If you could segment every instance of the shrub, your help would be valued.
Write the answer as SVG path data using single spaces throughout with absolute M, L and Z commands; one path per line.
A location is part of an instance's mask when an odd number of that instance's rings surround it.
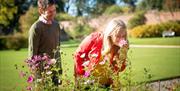
M 121 8 L 124 14 L 125 13 L 129 13 L 131 9 L 127 6 L 125 6 L 121 7 Z
M 75 19 L 73 18 L 75 17 L 68 15 L 70 14 L 64 13 L 58 13 L 56 17 L 57 20 L 60 21 L 65 21 L 66 20 L 67 21 Z
M 143 12 L 139 12 L 134 15 L 135 16 L 131 18 L 128 22 L 128 28 L 131 29 L 137 26 L 145 24 L 146 20 L 145 15 L 144 17 L 145 12 L 141 11 Z
M 6 44 L 7 40 L 7 37 L 5 36 L 1 36 L 0 39 L 0 47 L 1 45 L 0 50 L 8 49 L 7 48 Z
M 27 38 L 22 35 L 23 34 L 18 33 L 16 34 L 15 34 L 9 37 L 8 41 L 6 43 L 8 49 L 10 49 L 19 50 L 20 48 L 27 47 L 28 42 Z
M 37 7 L 30 7 L 28 11 L 27 10 L 26 14 L 22 15 L 19 20 L 20 26 L 20 30 L 27 35 L 30 28 L 33 23 L 38 19 L 39 15 Z
M 20 48 L 24 48 L 27 47 L 28 43 L 28 41 L 27 37 L 26 37 L 23 35 L 19 33 L 15 33 L 17 34 L 6 36 L 0 37 L 0 46 L 1 46 L 0 50 L 6 49 L 10 49 L 19 50 Z
M 111 6 L 104 11 L 104 14 L 109 15 L 109 14 L 118 13 L 122 13 L 123 12 L 121 7 L 117 5 L 113 5 Z
M 70 35 L 74 38 L 78 38 L 79 39 L 83 38 L 92 32 L 93 32 L 93 29 L 87 24 L 81 25 L 83 24 L 78 24 L 74 26 L 73 30 L 71 30 Z
M 164 27 L 164 30 L 167 30 L 165 31 L 170 30 L 175 32 L 175 36 L 180 36 L 180 25 L 179 21 L 168 21 L 170 22 L 163 23 L 159 26 Z
M 169 22 L 153 25 L 144 25 L 136 27 L 131 30 L 130 31 L 129 33 L 130 37 L 138 38 L 153 37 L 160 37 L 162 36 L 162 32 L 165 31 L 166 31 L 170 30 L 175 32 L 175 36 L 180 36 L 180 23 L 174 21 L 169 21 Z

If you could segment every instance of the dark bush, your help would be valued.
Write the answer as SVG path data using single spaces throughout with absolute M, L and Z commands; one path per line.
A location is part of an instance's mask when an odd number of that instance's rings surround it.
M 6 44 L 7 40 L 7 37 L 5 36 L 1 36 L 0 39 L 0 50 L 8 49 L 7 48 Z
M 143 12 L 139 12 L 134 15 L 128 22 L 128 28 L 131 29 L 137 26 L 145 24 L 146 21 L 145 12 L 141 11 Z
M 9 49 L 19 50 L 21 48 L 27 48 L 28 42 L 28 41 L 27 37 L 26 37 L 19 33 L 15 33 L 17 34 L 6 36 L 0 37 L 0 46 L 1 46 L 0 50 Z

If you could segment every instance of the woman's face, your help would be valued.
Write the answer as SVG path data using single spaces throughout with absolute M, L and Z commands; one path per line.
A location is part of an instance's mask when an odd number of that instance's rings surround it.
M 120 41 L 122 40 L 126 40 L 126 31 L 124 29 L 123 31 L 121 27 L 120 29 L 113 32 L 111 36 L 112 41 L 114 45 L 119 46 Z

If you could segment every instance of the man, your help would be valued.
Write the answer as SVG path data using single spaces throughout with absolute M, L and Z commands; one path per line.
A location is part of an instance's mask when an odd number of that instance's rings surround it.
M 41 55 L 45 53 L 49 55 L 52 58 L 58 59 L 57 66 L 61 69 L 62 69 L 60 59 L 59 47 L 57 46 L 60 46 L 60 28 L 58 22 L 55 21 L 54 18 L 56 14 L 56 11 L 55 0 L 38 0 L 38 10 L 40 15 L 38 20 L 32 25 L 29 31 L 29 57 L 31 57 L 35 55 Z M 58 85 L 59 81 L 58 81 L 57 77 L 53 76 L 55 77 L 52 78 L 55 85 Z M 60 74 L 62 74 L 62 70 L 60 70 Z M 58 50 L 59 51 L 54 51 L 54 50 Z

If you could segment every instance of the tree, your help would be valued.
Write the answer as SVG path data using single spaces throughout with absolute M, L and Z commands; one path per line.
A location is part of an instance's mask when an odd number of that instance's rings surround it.
M 2 30 L 0 31 L 5 31 L 5 29 L 3 28 L 7 27 L 5 28 L 9 30 L 8 32 L 10 32 L 10 30 L 7 28 L 12 27 L 8 25 L 12 25 L 11 24 L 14 18 L 14 16 L 17 12 L 17 8 L 14 3 L 14 0 L 1 0 L 0 3 L 1 1 L 0 8 L 0 26 Z
M 179 9 L 180 9 L 180 0 L 165 0 L 163 4 L 163 9 L 170 11 L 175 11 Z
M 108 7 L 113 5 L 116 4 L 116 0 L 97 0 L 97 3 L 95 7 L 96 7 L 95 12 L 94 13 L 98 14 L 102 14 Z
M 162 8 L 163 0 L 142 0 L 139 5 L 138 5 L 140 10 L 150 10 L 154 9 L 161 10 Z
M 18 22 L 17 22 L 20 16 L 21 15 L 25 13 L 28 8 L 29 7 L 27 2 L 25 1 L 27 0 L 1 0 L 0 3 L 1 1 L 0 10 L 0 26 L 2 30 L 1 29 L 0 31 L 3 31 L 5 34 L 12 33 L 14 29 L 18 30 Z
M 134 12 L 136 7 L 135 2 L 136 4 L 137 0 L 122 0 L 123 2 L 129 5 L 131 12 Z
M 14 4 L 14 0 L 1 0 L 0 11 L 0 25 L 4 27 L 7 27 L 10 23 L 10 21 L 14 18 L 14 14 L 18 13 L 17 12 L 17 8 Z
M 81 16 L 85 14 L 91 15 L 92 14 L 101 14 L 105 11 L 107 7 L 112 5 L 116 3 L 116 0 L 69 0 L 68 3 L 69 7 L 68 8 L 69 10 L 71 6 L 71 9 L 72 7 L 75 9 L 72 9 L 77 11 L 77 12 L 74 13 L 78 13 L 74 15 Z M 72 12 L 74 11 L 69 11 Z

